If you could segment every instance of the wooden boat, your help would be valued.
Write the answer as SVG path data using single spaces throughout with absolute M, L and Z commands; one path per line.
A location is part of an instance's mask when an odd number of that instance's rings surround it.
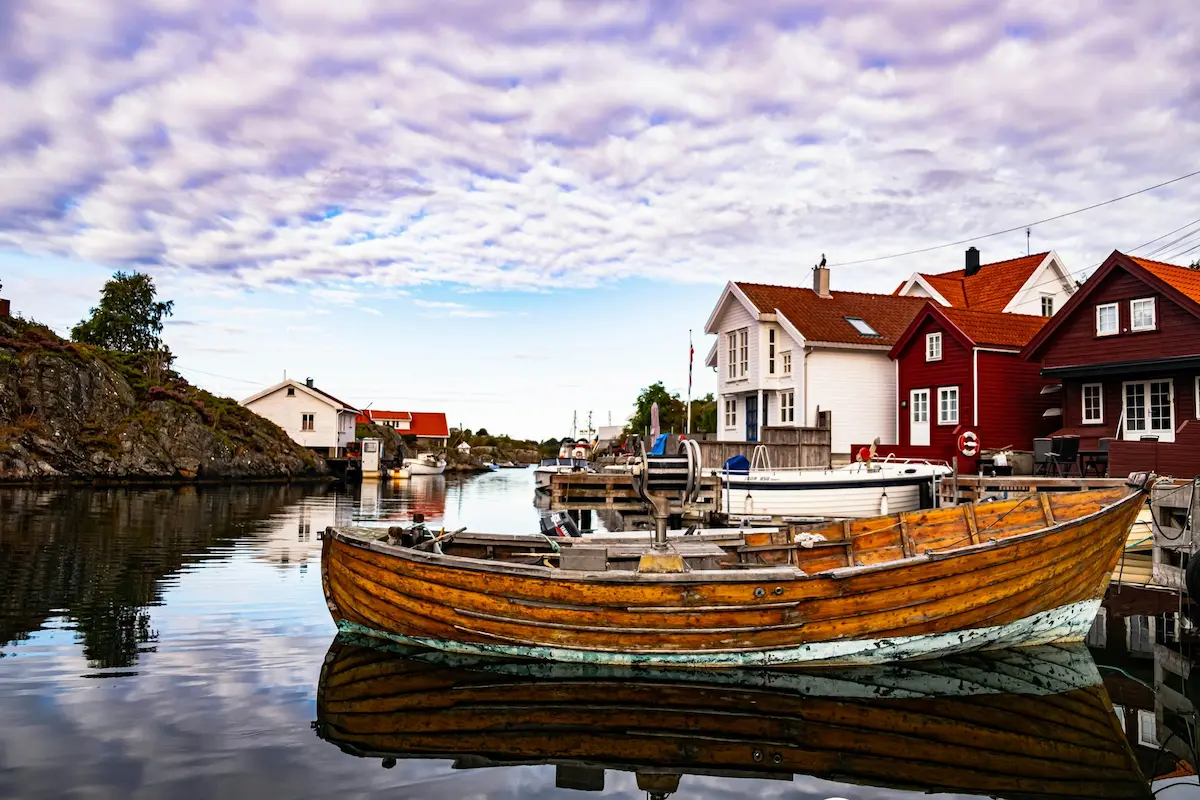
M 403 655 L 361 646 L 342 634 L 327 655 L 318 686 L 315 729 L 319 737 L 356 756 L 381 759 L 386 768 L 405 758 L 450 758 L 456 768 L 551 764 L 559 766 L 558 786 L 602 789 L 606 768 L 637 773 L 638 787 L 662 798 L 686 786 L 691 776 L 793 780 L 796 774 L 863 786 L 1027 800 L 1038 798 L 1151 798 L 1150 789 L 1123 734 L 1091 657 L 1082 645 L 998 651 L 910 665 L 823 670 L 698 671 L 507 661 L 425 651 Z
M 539 534 L 493 535 L 460 532 L 417 544 L 402 530 L 331 528 L 324 533 L 322 575 L 328 606 L 340 630 L 454 652 L 590 663 L 709 667 L 779 666 L 812 663 L 870 663 L 936 657 L 974 650 L 1082 640 L 1090 627 L 1146 490 L 1142 485 L 1069 493 L 1040 493 L 1009 500 L 829 523 L 804 529 L 726 530 L 672 538 L 650 559 L 648 535 L 585 537 L 556 541 Z M 660 555 L 687 571 L 651 572 Z

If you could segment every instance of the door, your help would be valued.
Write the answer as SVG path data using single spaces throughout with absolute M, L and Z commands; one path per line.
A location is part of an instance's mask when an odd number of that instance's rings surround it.
M 745 398 L 746 436 L 746 441 L 751 442 L 758 442 L 758 399 L 756 395 L 750 395 Z
M 1154 436 L 1161 442 L 1174 442 L 1173 381 L 1163 380 L 1128 382 L 1123 385 L 1123 408 L 1125 423 L 1125 440 L 1133 440 Z
M 910 446 L 928 446 L 930 442 L 930 430 L 929 411 L 930 389 L 918 389 L 910 391 Z

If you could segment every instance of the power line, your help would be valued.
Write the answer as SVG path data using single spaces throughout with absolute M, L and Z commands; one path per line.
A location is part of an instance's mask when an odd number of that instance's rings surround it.
M 1200 227 L 1185 236 L 1180 237 L 1176 241 L 1177 246 L 1169 253 L 1164 255 L 1164 258 L 1176 257 L 1181 251 L 1184 251 L 1191 247 L 1191 244 L 1186 241 L 1200 234 Z
M 1154 243 L 1183 229 L 1200 222 L 1200 219 L 1196 219 L 1171 231 L 1134 248 L 1136 250 Z
M 1200 175 L 1200 169 L 1187 174 L 1113 198 L 1081 208 L 1035 221 L 1025 223 L 1005 229 L 946 243 L 888 255 L 835 263 L 828 266 L 847 266 L 897 258 L 929 252 L 1018 231 L 1025 228 L 1061 219 L 1098 208 L 1178 182 Z

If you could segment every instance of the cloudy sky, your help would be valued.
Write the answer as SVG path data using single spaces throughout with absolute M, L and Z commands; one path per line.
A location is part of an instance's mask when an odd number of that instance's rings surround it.
M 1069 211 L 1199 170 L 1198 19 L 1189 0 L 1154 2 L 710 2 L 407 2 L 403 0 L 5 0 L 0 7 L 0 275 L 15 309 L 64 330 L 85 314 L 103 280 L 116 268 L 149 271 L 178 306 L 167 336 L 185 375 L 208 388 L 240 398 L 284 376 L 304 377 L 358 405 L 449 412 L 453 421 L 542 438 L 567 433 L 574 410 L 620 421 L 639 387 L 661 378 L 672 389 L 686 389 L 688 328 L 695 329 L 698 366 L 711 343 L 700 332 L 723 283 L 731 278 L 802 284 L 823 251 L 833 265 L 964 239 Z M 1032 229 L 1033 249 L 1056 249 L 1080 275 L 1115 248 L 1129 249 L 1200 218 L 1200 177 Z M 887 291 L 911 271 L 956 269 L 965 244 L 918 255 L 835 267 L 833 288 Z M 1025 253 L 1022 231 L 978 241 L 986 262 Z M 1194 238 L 1156 256 L 1187 261 Z M 696 387 L 712 389 L 714 376 L 700 367 Z

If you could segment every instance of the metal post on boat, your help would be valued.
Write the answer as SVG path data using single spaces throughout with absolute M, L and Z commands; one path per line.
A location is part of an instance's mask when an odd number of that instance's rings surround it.
M 959 491 L 958 468 L 958 463 L 957 456 L 952 456 L 952 504 L 957 506 L 960 502 Z

